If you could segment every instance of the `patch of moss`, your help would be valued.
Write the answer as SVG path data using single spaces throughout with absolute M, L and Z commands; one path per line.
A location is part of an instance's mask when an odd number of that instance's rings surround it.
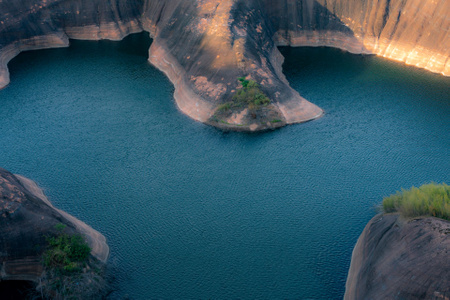
M 440 184 L 431 183 L 431 184 L 422 185 L 419 188 L 413 187 L 409 190 L 403 190 L 383 199 L 383 209 L 385 213 L 397 212 L 406 217 L 432 216 L 448 220 L 450 220 L 450 187 L 444 183 Z

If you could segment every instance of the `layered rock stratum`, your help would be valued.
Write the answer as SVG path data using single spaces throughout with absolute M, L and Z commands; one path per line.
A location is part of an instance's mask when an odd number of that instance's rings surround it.
M 26 0 L 18 1 L 0 0 L 0 89 L 9 83 L 8 62 L 22 51 L 37 49 L 69 46 L 69 39 L 82 39 L 95 40 L 104 39 L 119 40 L 128 34 L 143 31 L 149 32 L 153 40 L 149 53 L 149 61 L 166 74 L 175 86 L 175 99 L 179 109 L 193 119 L 219 127 L 234 130 L 261 130 L 311 120 L 319 117 L 324 113 L 319 107 L 307 101 L 291 88 L 282 72 L 283 57 L 277 49 L 278 45 L 303 46 L 326 46 L 335 47 L 355 53 L 376 54 L 450 76 L 450 2 L 446 0 L 131 0 Z M 240 87 L 237 78 L 243 76 L 258 83 L 272 102 L 264 107 L 236 107 L 224 114 L 218 114 L 218 109 L 232 100 L 233 96 Z
M 46 238 L 57 233 L 55 225 L 60 224 L 66 225 L 65 231 L 70 234 L 79 234 L 83 235 L 91 248 L 91 255 L 103 263 L 108 259 L 109 249 L 104 236 L 81 221 L 65 212 L 54 207 L 48 200 L 40 188 L 32 181 L 22 176 L 13 174 L 0 168 L 0 280 L 26 280 L 38 282 L 44 272 L 42 255 L 46 249 L 47 242 Z
M 351 300 L 356 299 L 450 299 L 450 221 L 429 217 L 406 220 L 397 214 L 381 214 L 374 217 L 368 224 L 359 238 L 353 251 L 351 264 L 346 285 L 345 299 Z

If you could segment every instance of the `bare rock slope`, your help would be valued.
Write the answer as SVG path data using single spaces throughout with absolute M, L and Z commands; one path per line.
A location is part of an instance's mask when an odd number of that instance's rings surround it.
M 404 220 L 397 214 L 381 214 L 374 217 L 368 224 L 359 238 L 353 252 L 351 264 L 346 285 L 345 299 L 351 300 L 356 299 L 450 299 L 450 222 L 432 217 L 409 220 Z
M 0 280 L 23 280 L 38 281 L 43 272 L 42 255 L 47 244 L 45 237 L 56 233 L 55 225 L 62 223 L 66 225 L 66 232 L 71 233 L 83 234 L 92 249 L 91 254 L 103 263 L 107 261 L 109 254 L 109 249 L 104 236 L 81 221 L 66 213 L 55 208 L 48 200 L 34 182 L 19 175 L 14 175 L 0 167 Z
M 450 18 L 450 2 L 446 0 L 248 0 L 35 0 L 10 1 L 0 0 L 0 88 L 10 83 L 7 62 L 23 50 L 68 46 L 70 38 L 95 40 L 102 39 L 118 40 L 133 32 L 148 31 L 154 39 L 149 54 L 149 61 L 166 74 L 175 86 L 175 99 L 180 110 L 196 120 L 226 129 L 237 130 L 261 130 L 311 120 L 319 117 L 324 113 L 319 107 L 307 101 L 291 88 L 282 72 L 283 57 L 277 49 L 277 45 L 306 46 L 331 46 L 357 53 L 378 54 L 446 75 L 450 75 Z M 227 103 L 233 102 L 233 97 L 240 88 L 237 78 L 243 76 L 259 84 L 262 92 L 271 100 L 270 104 L 246 103 L 229 107 Z

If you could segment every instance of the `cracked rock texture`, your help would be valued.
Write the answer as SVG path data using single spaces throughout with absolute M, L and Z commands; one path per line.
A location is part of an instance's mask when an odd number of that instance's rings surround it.
M 43 272 L 42 255 L 47 243 L 45 237 L 56 233 L 55 225 L 61 223 L 67 225 L 65 232 L 72 234 L 76 233 L 85 236 L 88 243 L 92 249 L 91 254 L 102 262 L 106 262 L 109 255 L 109 249 L 104 236 L 81 221 L 63 211 L 56 208 L 50 203 L 41 190 L 33 181 L 19 175 L 14 175 L 0 167 L 0 280 L 23 280 L 38 281 Z
M 374 217 L 368 224 L 359 238 L 353 252 L 351 264 L 346 285 L 345 300 L 360 299 L 450 299 L 450 222 L 432 217 L 408 220 L 404 220 L 397 214 L 381 214 Z
M 277 49 L 277 45 L 306 46 L 328 46 L 340 48 L 355 53 L 377 54 L 446 75 L 450 75 L 450 18 L 450 1 L 444 0 L 131 0 L 0 0 L 0 88 L 9 84 L 8 62 L 22 51 L 37 49 L 69 46 L 69 38 L 94 40 L 103 39 L 119 40 L 130 33 L 148 31 L 153 39 L 149 54 L 149 61 L 166 74 L 175 86 L 175 99 L 179 109 L 193 119 L 225 129 L 251 131 L 279 127 L 287 124 L 303 122 L 320 117 L 324 113 L 319 107 L 307 101 L 291 88 L 282 72 L 283 57 Z M 218 118 L 217 110 L 220 105 L 231 101 L 239 86 L 237 78 L 242 76 L 254 80 L 261 86 L 261 90 L 271 99 L 271 104 L 263 107 L 240 107 L 232 109 L 225 118 Z

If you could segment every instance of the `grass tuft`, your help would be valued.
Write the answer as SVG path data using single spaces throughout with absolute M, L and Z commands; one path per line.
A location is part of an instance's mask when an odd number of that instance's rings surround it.
M 402 191 L 383 199 L 383 209 L 385 213 L 397 212 L 406 217 L 432 216 L 448 220 L 450 220 L 450 187 L 444 183 L 440 184 L 431 183 L 431 184 L 422 185 L 419 188 L 413 187 L 409 190 L 402 189 Z

